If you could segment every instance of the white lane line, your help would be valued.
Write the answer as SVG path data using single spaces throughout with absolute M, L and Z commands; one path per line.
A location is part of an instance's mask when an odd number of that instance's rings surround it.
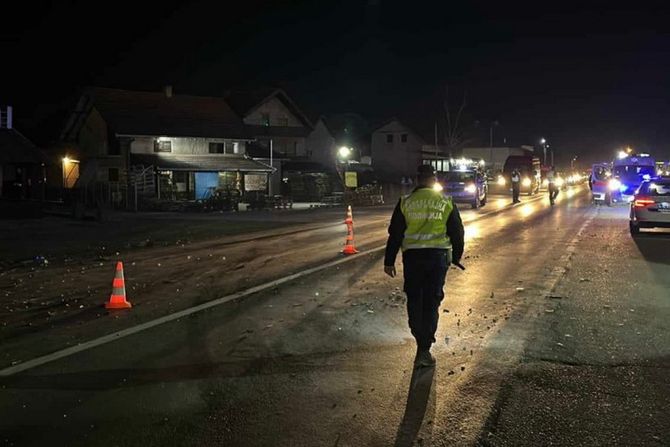
M 262 284 L 180 311 L 110 334 L 91 340 L 5 368 L 0 371 L 0 377 L 7 377 L 77 353 L 91 349 L 152 328 L 193 314 L 222 304 L 260 292 L 297 279 L 359 258 L 385 249 L 385 245 L 383 245 L 360 252 L 358 256 L 346 257 Z M 470 222 L 486 216 L 500 212 L 514 207 L 507 207 L 479 215 Z M 526 201 L 525 203 L 541 199 L 541 197 Z
M 577 233 L 566 246 L 566 250 L 559 260 L 556 266 L 554 266 L 549 275 L 547 287 L 543 294 L 545 297 L 552 294 L 563 276 L 567 271 L 566 269 L 570 262 L 571 258 L 576 251 L 579 240 L 586 229 L 597 215 L 597 210 L 592 212 L 591 216 L 584 221 Z

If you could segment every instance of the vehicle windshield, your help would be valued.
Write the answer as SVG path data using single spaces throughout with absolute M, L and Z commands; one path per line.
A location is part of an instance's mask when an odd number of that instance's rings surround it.
M 444 173 L 443 178 L 444 182 L 460 182 L 475 181 L 475 173 L 470 171 L 450 171 Z
M 646 194 L 654 196 L 670 196 L 670 182 L 666 181 L 661 182 L 646 182 L 641 185 L 640 190 L 640 194 Z
M 624 181 L 637 181 L 642 179 L 644 175 L 655 176 L 655 171 L 654 167 L 648 166 L 640 166 L 630 165 L 628 166 L 618 166 L 614 167 L 613 172 L 614 175 Z
M 598 166 L 593 169 L 593 179 L 597 181 L 601 181 L 605 180 L 610 176 L 610 172 L 609 171 L 606 167 L 602 166 Z

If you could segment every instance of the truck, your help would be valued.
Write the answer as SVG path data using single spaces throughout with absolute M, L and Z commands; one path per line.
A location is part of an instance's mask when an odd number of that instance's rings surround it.
M 540 172 L 541 166 L 539 158 L 532 155 L 510 155 L 506 160 L 503 168 L 503 172 L 499 175 L 496 181 L 496 188 L 500 193 L 500 190 L 509 191 L 511 187 L 511 175 L 514 170 L 517 170 L 521 176 L 520 192 L 530 195 L 536 194 L 539 190 L 541 183 L 541 176 Z

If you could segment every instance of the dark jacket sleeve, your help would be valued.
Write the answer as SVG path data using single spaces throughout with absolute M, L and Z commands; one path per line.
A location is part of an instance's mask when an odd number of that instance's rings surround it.
M 453 204 L 453 209 L 447 221 L 446 230 L 446 234 L 450 239 L 452 246 L 452 262 L 460 262 L 462 256 L 464 251 L 464 227 L 456 204 Z
M 393 266 L 398 252 L 400 249 L 404 237 L 404 233 L 406 229 L 406 222 L 403 214 L 400 208 L 400 201 L 399 200 L 392 214 L 391 222 L 388 229 L 389 236 L 386 245 L 384 265 L 387 266 Z

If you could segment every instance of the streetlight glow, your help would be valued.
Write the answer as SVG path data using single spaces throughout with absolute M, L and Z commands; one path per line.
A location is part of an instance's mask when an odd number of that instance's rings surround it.
M 544 144 L 546 143 L 546 139 L 545 138 L 541 138 L 540 140 L 540 144 Z
M 349 147 L 343 146 L 339 148 L 338 153 L 339 157 L 343 159 L 347 159 L 351 154 L 351 150 Z

